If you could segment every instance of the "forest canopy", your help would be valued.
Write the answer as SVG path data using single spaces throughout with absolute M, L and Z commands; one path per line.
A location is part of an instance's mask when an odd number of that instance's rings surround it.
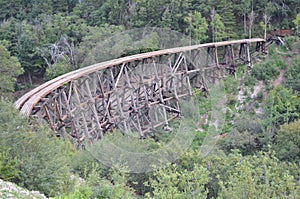
M 90 50 L 93 38 L 98 40 L 115 32 L 137 28 L 150 27 L 156 27 L 170 29 L 190 36 L 197 43 L 243 38 L 264 37 L 265 32 L 274 29 L 299 29 L 299 22 L 300 2 L 296 0 L 264 0 L 260 1 L 248 0 L 239 1 L 235 0 L 130 0 L 67 0 L 46 0 L 42 1 L 30 0 L 26 1 L 16 0 L 0 0 L 0 41 L 5 40 L 10 44 L 6 46 L 12 56 L 17 57 L 24 71 L 23 82 L 30 84 L 41 78 L 50 79 L 68 71 L 82 67 L 86 51 Z

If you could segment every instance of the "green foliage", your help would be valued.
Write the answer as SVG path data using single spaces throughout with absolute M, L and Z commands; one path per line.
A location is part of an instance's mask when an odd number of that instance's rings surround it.
M 233 76 L 229 76 L 225 78 L 224 81 L 224 85 L 226 93 L 229 94 L 236 95 L 238 92 L 239 80 L 237 79 Z
M 262 0 L 251 4 L 251 0 L 136 0 L 105 1 L 91 0 L 78 1 L 72 0 L 43 1 L 33 0 L 0 0 L 0 65 L 1 77 L 0 96 L 13 91 L 17 76 L 25 70 L 26 75 L 35 75 L 41 78 L 53 78 L 81 66 L 120 56 L 125 52 L 134 53 L 137 48 L 139 53 L 164 47 L 157 46 L 160 42 L 171 43 L 172 34 L 162 38 L 153 28 L 151 36 L 144 41 L 147 46 L 128 46 L 134 40 L 128 34 L 117 36 L 115 40 L 108 38 L 113 34 L 134 27 L 158 27 L 175 30 L 188 34 L 198 43 L 210 41 L 220 41 L 232 38 L 244 38 L 249 32 L 249 18 L 252 7 L 254 14 L 254 36 L 262 36 L 261 28 L 280 28 L 299 27 L 299 9 L 300 1 L 292 0 L 278 1 Z M 134 182 L 129 183 L 138 190 L 151 189 L 146 197 L 163 198 L 204 198 L 208 197 L 223 198 L 296 198 L 299 193 L 299 185 L 295 184 L 299 177 L 299 119 L 299 97 L 300 61 L 298 56 L 290 65 L 286 73 L 286 84 L 290 89 L 277 87 L 271 91 L 265 104 L 265 121 L 248 115 L 239 115 L 236 120 L 233 113 L 226 112 L 223 131 L 231 133 L 219 144 L 228 156 L 221 154 L 203 160 L 199 152 L 190 150 L 173 165 L 156 171 L 150 181 L 146 175 L 140 178 L 138 184 L 142 187 L 133 186 Z M 68 142 L 56 139 L 50 130 L 42 124 L 23 118 L 13 109 L 12 105 L 1 100 L 0 105 L 0 178 L 10 180 L 30 189 L 40 190 L 50 196 L 64 195 L 63 198 L 134 198 L 135 194 L 127 182 L 133 179 L 122 172 L 111 171 L 97 162 L 91 155 L 83 152 L 74 153 Z M 269 47 L 269 59 L 254 67 L 252 74 L 244 78 L 244 85 L 251 87 L 259 80 L 268 83 L 278 77 L 280 70 L 286 69 L 285 57 L 275 48 Z M 77 59 L 70 62 L 68 55 L 53 68 L 44 59 L 39 50 L 47 46 L 58 43 L 64 37 L 73 45 L 72 50 Z M 224 81 L 231 111 L 235 108 L 238 81 L 230 77 Z M 279 162 L 273 154 L 256 153 L 260 150 L 266 150 L 266 145 L 272 141 L 273 134 L 269 132 L 270 128 L 276 128 L 285 123 L 289 123 L 280 128 L 273 146 L 279 159 L 297 163 L 289 164 Z M 200 91 L 196 90 L 197 96 L 200 100 L 199 105 L 200 113 L 210 117 L 214 103 L 203 96 Z M 208 125 L 202 125 L 203 131 L 197 131 L 192 147 L 197 150 L 208 134 Z M 299 51 L 299 42 L 295 44 L 297 37 L 286 38 L 288 48 L 294 52 L 285 51 L 290 59 Z M 73 182 L 70 178 L 72 172 L 84 179 L 70 191 Z M 145 143 L 148 151 L 156 150 L 162 143 L 151 141 Z M 264 14 L 270 15 L 271 19 L 269 26 L 259 24 L 263 19 Z M 132 152 L 144 148 L 131 143 L 128 147 Z M 173 134 L 160 135 L 159 139 L 168 142 Z M 230 153 L 232 149 L 239 149 L 241 153 Z M 102 58 L 97 57 L 99 52 L 104 53 Z M 148 185 L 141 185 L 143 181 L 149 181 Z M 117 140 L 123 144 L 124 138 Z M 291 89 L 299 92 L 297 96 Z M 68 52 L 64 49 L 65 56 Z
M 292 89 L 287 89 L 280 85 L 276 87 L 269 93 L 269 94 L 266 100 L 266 103 L 264 107 L 266 112 L 266 117 L 268 117 L 271 124 L 277 126 L 282 125 L 282 124 L 291 122 L 299 118 L 300 104 L 300 100 L 297 94 L 294 93 Z
M 19 115 L 18 111 L 13 108 L 11 104 L 1 100 L 0 105 L 1 112 L 0 117 L 0 122 L 1 164 L 1 177 L 9 178 L 11 181 L 31 190 L 38 190 L 49 196 L 51 196 L 62 193 L 69 189 L 72 184 L 70 177 L 70 172 L 68 167 L 71 154 L 71 147 L 63 141 L 51 136 L 51 131 L 32 120 L 31 126 L 27 123 L 26 119 Z
M 113 198 L 120 199 L 118 198 L 128 199 L 135 198 L 135 194 L 133 192 L 131 188 L 126 185 L 126 178 L 127 178 L 126 174 L 120 171 L 113 169 L 112 168 L 108 174 L 108 179 L 100 177 L 99 171 L 94 170 L 85 177 L 85 181 L 78 182 L 73 191 L 65 196 L 61 196 L 60 199 L 81 199 L 98 198 L 100 199 Z
M 276 156 L 281 160 L 283 160 L 291 162 L 295 162 L 299 163 L 300 161 L 300 120 L 287 124 L 284 124 L 280 129 L 276 138 L 275 144 L 274 144 L 273 148 L 276 152 Z
M 18 163 L 17 162 L 14 158 L 11 158 L 10 154 L 12 153 L 11 150 L 13 150 L 13 149 L 6 147 L 0 142 L 1 145 L 0 150 L 0 178 L 4 180 L 11 180 L 17 177 L 19 177 Z
M 92 191 L 91 187 L 85 185 L 81 185 L 81 184 L 76 186 L 73 192 L 67 195 L 56 198 L 59 199 L 90 199 L 92 195 Z
M 29 73 L 38 72 L 42 67 L 41 63 L 41 59 L 38 55 L 36 48 L 39 44 L 37 43 L 39 42 L 37 36 L 34 31 L 34 27 L 31 25 L 26 21 L 22 21 L 18 23 L 17 23 L 15 27 L 15 31 L 17 32 L 17 42 L 16 55 L 25 71 L 25 72 Z
M 162 169 L 167 172 L 161 172 L 157 180 L 169 185 L 165 187 L 160 185 L 159 190 L 164 188 L 164 193 L 178 193 L 176 189 L 180 183 L 181 179 L 186 179 L 185 177 L 181 178 L 181 174 L 185 172 L 193 173 L 194 168 L 198 165 L 203 168 L 208 176 L 203 176 L 204 179 L 208 178 L 209 180 L 204 183 L 208 198 L 285 198 L 283 197 L 294 198 L 299 194 L 298 175 L 300 171 L 296 164 L 287 164 L 278 160 L 272 152 L 260 152 L 255 155 L 242 156 L 238 150 L 233 151 L 227 155 L 225 155 L 220 151 L 215 150 L 215 153 L 203 158 L 199 152 L 195 151 L 189 151 L 182 156 L 177 163 L 177 165 Z M 194 186 L 195 190 L 198 186 Z M 173 184 L 173 187 L 169 187 Z
M 280 69 L 282 69 L 286 68 L 286 64 L 278 55 L 274 55 L 273 58 L 275 59 L 267 60 L 266 60 L 261 63 L 255 65 L 252 71 L 252 76 L 256 78 L 258 80 L 262 80 L 267 84 L 269 81 L 274 80 L 277 78 L 280 72 Z
M 203 17 L 202 16 L 200 12 L 196 11 L 193 14 L 188 17 L 185 18 L 185 21 L 190 24 L 187 30 L 187 33 L 189 33 L 191 37 L 195 40 L 197 44 L 202 43 L 204 43 L 208 38 L 207 32 L 208 30 L 208 24 L 205 18 Z
M 124 49 L 127 45 L 121 46 L 122 50 L 119 50 L 117 45 L 121 45 L 126 42 L 118 43 L 110 36 L 113 34 L 120 34 L 120 32 L 124 30 L 124 26 L 117 26 L 105 24 L 100 27 L 95 27 L 91 28 L 89 34 L 82 38 L 82 41 L 79 46 L 77 50 L 77 60 L 81 66 L 85 66 L 96 63 L 100 61 L 112 59 L 116 58 L 122 54 Z M 115 52 L 110 52 L 114 45 L 116 45 L 116 51 L 120 51 L 119 53 Z M 121 40 L 117 35 L 115 40 Z M 122 36 L 124 40 L 127 37 Z M 101 53 L 99 56 L 99 51 Z
M 91 176 L 92 174 L 93 173 L 98 172 L 96 173 L 100 176 L 98 177 L 103 177 L 107 175 L 108 173 L 109 168 L 108 168 L 100 163 L 95 157 L 93 157 L 91 153 L 85 150 L 79 150 L 75 152 L 75 153 L 72 157 L 72 158 L 70 166 L 72 170 L 72 172 L 77 174 L 78 176 L 82 178 L 86 178 L 87 176 Z
M 221 16 L 217 13 L 215 13 L 210 23 L 210 26 L 212 30 L 212 38 L 213 42 L 223 41 L 226 37 L 225 26 L 223 22 L 222 21 Z
M 255 156 L 249 156 L 243 157 L 237 154 L 232 154 L 227 160 L 227 165 L 231 167 L 226 171 L 225 170 L 226 179 L 223 179 L 224 173 L 219 172 L 216 176 L 219 181 L 220 191 L 217 198 L 285 198 L 283 197 L 294 198 L 299 194 L 299 186 L 296 181 L 294 177 L 288 171 L 283 169 L 280 162 L 275 158 L 273 154 L 260 153 Z
M 17 81 L 16 77 L 17 77 L 24 72 L 17 58 L 13 56 L 11 56 L 9 51 L 7 50 L 5 46 L 1 45 L 1 41 L 0 44 L 0 71 L 1 75 L 0 80 L 0 96 L 3 95 L 7 94 L 9 92 L 13 92 L 15 87 L 16 81 Z
M 62 60 L 60 61 L 58 62 L 60 63 L 56 63 L 56 66 L 54 70 L 54 68 L 50 68 L 50 67 L 46 69 L 45 77 L 49 80 L 54 79 L 54 78 L 64 74 L 70 72 L 71 70 L 67 61 L 66 60 Z
M 261 123 L 260 119 L 253 117 L 248 114 L 243 113 L 239 115 L 234 122 L 234 130 L 224 139 L 219 142 L 220 147 L 228 154 L 229 153 L 234 149 L 238 149 L 243 155 L 247 155 L 252 154 L 262 149 L 268 142 L 270 138 L 264 131 L 263 125 Z
M 210 178 L 208 177 L 209 173 L 207 169 L 200 165 L 195 165 L 192 171 L 178 169 L 177 165 L 175 164 L 155 171 L 153 176 L 154 176 L 152 180 L 150 180 L 149 185 L 153 191 L 146 194 L 147 198 L 162 198 L 160 199 L 177 198 L 207 198 L 207 194 L 208 192 L 205 185 L 209 182 Z
M 247 75 L 244 79 L 244 85 L 248 87 L 254 87 L 255 83 L 256 85 L 257 79 L 255 77 L 255 75 L 254 77 L 251 73 L 251 75 Z
M 300 95 L 300 56 L 297 56 L 292 62 L 288 69 L 288 70 L 285 75 L 286 79 L 286 82 L 287 86 L 298 92 L 299 97 Z
M 300 13 L 298 13 L 296 17 L 293 21 L 293 22 L 295 26 L 297 31 L 299 31 L 300 27 Z M 299 34 L 299 33 L 300 32 L 296 33 Z
M 222 20 L 222 21 L 224 24 L 225 37 L 229 40 L 237 37 L 236 28 L 236 21 L 234 16 L 233 5 L 232 1 L 226 0 L 220 0 L 216 2 L 217 12 L 221 14 Z

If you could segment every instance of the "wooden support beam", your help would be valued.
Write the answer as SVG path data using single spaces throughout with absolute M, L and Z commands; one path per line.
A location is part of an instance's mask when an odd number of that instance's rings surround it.
M 224 70 L 236 75 L 236 67 L 240 59 L 251 68 L 252 64 L 252 56 L 250 50 L 250 43 L 255 43 L 257 52 L 265 52 L 265 41 L 260 39 L 231 41 L 165 50 L 122 58 L 88 67 L 58 78 L 37 89 L 35 88 L 29 103 L 19 101 L 17 105 L 22 106 L 22 112 L 34 114 L 46 119 L 53 130 L 61 131 L 61 135 L 68 134 L 80 143 L 94 139 L 101 139 L 105 133 L 115 127 L 122 128 L 123 132 L 138 131 L 141 137 L 145 136 L 147 129 L 153 131 L 159 126 L 164 125 L 166 130 L 170 130 L 169 123 L 170 119 L 181 114 L 179 99 L 184 98 L 186 99 L 193 94 L 194 87 L 208 91 L 208 82 L 212 82 L 225 76 Z M 240 45 L 239 54 L 235 56 L 235 47 Z M 23 99 L 28 99 L 29 95 L 25 95 Z

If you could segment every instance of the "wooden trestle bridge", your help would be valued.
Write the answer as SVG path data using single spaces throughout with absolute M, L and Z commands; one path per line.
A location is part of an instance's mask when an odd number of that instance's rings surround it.
M 69 136 L 75 139 L 79 144 L 88 140 L 101 139 L 107 131 L 117 128 L 124 132 L 138 132 L 142 138 L 149 132 L 154 131 L 158 127 L 162 127 L 166 130 L 170 129 L 169 122 L 172 118 L 179 116 L 181 112 L 178 100 L 182 98 L 187 98 L 193 94 L 193 89 L 198 88 L 205 92 L 208 91 L 207 84 L 215 81 L 228 74 L 234 74 L 239 63 L 247 64 L 251 68 L 252 58 L 252 52 L 265 53 L 265 40 L 258 38 L 220 42 L 167 49 L 120 58 L 96 64 L 65 74 L 43 84 L 29 92 L 15 102 L 16 107 L 25 115 L 46 119 L 52 129 L 56 131 L 59 136 Z

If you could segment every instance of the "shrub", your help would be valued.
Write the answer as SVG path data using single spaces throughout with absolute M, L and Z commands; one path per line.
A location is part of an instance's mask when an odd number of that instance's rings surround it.
M 61 193 L 67 190 L 72 186 L 72 182 L 70 179 L 69 162 L 72 151 L 70 145 L 63 141 L 51 136 L 51 130 L 47 127 L 36 121 L 30 121 L 31 124 L 28 123 L 26 118 L 22 117 L 16 109 L 10 103 L 6 102 L 2 99 L 0 102 L 0 137 L 1 149 L 0 162 L 2 163 L 1 170 L 1 176 L 8 178 L 15 183 L 30 190 L 36 190 L 42 192 L 48 196 L 53 196 Z
M 300 95 L 300 56 L 297 56 L 292 62 L 291 66 L 288 69 L 287 73 L 285 74 L 286 82 L 287 86 L 298 92 L 299 97 Z
M 280 70 L 283 66 L 280 64 L 283 64 L 279 61 L 278 60 L 278 64 L 276 60 L 268 60 L 256 65 L 255 65 L 252 72 L 252 76 L 256 78 L 258 80 L 262 80 L 266 83 L 271 80 L 275 79 L 279 74 Z
M 299 103 L 300 105 L 300 100 L 299 98 L 292 89 L 287 89 L 280 85 L 279 85 L 272 90 L 267 97 L 265 106 L 264 106 L 267 119 L 269 119 L 272 126 L 274 125 L 278 127 L 283 124 L 291 122 L 299 118 L 300 117 L 299 113 L 300 109 Z
M 283 160 L 293 162 L 298 162 L 299 164 L 300 158 L 300 120 L 298 120 L 294 122 L 289 124 L 285 124 L 281 127 L 279 132 L 276 138 L 276 141 L 274 145 L 274 150 L 277 152 L 276 155 L 280 160 Z

